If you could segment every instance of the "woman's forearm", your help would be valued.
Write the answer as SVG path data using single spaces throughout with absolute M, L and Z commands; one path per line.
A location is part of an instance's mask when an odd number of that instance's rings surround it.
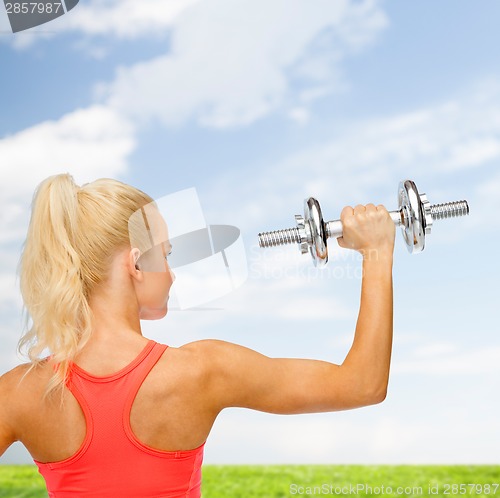
M 360 307 L 353 344 L 341 368 L 349 369 L 350 373 L 355 380 L 353 384 L 360 392 L 360 398 L 366 399 L 368 403 L 376 403 L 381 401 L 385 398 L 388 381 L 392 346 L 393 322 L 392 253 L 386 253 L 378 251 L 364 257 Z

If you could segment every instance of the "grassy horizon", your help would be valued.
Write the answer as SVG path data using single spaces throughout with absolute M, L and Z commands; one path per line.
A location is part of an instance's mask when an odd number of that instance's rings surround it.
M 377 496 L 428 497 L 441 496 L 500 497 L 500 465 L 210 465 L 203 465 L 202 498 L 270 498 L 332 496 L 349 496 L 370 497 Z M 34 465 L 0 465 L 0 498 L 47 498 L 43 479 Z

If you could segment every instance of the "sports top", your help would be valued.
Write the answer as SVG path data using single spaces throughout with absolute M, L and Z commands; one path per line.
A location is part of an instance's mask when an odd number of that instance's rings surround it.
M 49 497 L 54 498 L 182 498 L 199 498 L 201 494 L 201 468 L 205 443 L 193 450 L 165 451 L 152 448 L 139 441 L 132 432 L 130 424 L 130 411 L 135 397 L 142 383 L 168 346 L 150 340 L 141 352 L 130 364 L 113 374 L 105 376 L 94 376 L 72 363 L 66 385 L 80 404 L 86 420 L 86 435 L 81 446 L 74 455 L 61 461 L 44 463 L 34 460 L 46 483 Z

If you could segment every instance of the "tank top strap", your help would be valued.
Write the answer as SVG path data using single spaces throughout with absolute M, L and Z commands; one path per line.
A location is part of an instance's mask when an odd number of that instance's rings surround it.
M 134 368 L 127 372 L 127 390 L 130 395 L 134 396 L 149 373 L 159 360 L 168 346 L 151 340 L 149 344 L 150 346 L 147 352 L 138 364 L 135 365 Z
M 153 343 L 151 349 L 143 360 L 131 371 L 127 374 L 127 395 L 125 399 L 124 410 L 124 418 L 128 419 L 133 402 L 140 387 L 152 369 L 154 367 L 168 347 L 169 346 L 152 341 Z

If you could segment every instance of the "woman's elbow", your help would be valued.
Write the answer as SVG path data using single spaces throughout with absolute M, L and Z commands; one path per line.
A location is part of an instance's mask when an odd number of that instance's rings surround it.
M 346 408 L 349 409 L 378 404 L 382 403 L 386 399 L 388 387 L 388 375 L 377 375 L 369 374 L 355 370 L 350 367 L 343 365 L 339 368 L 343 369 L 344 375 L 343 379 L 345 388 L 346 402 Z
M 348 400 L 341 409 L 350 409 L 361 408 L 382 403 L 385 399 L 387 394 L 387 386 L 375 389 L 369 388 L 367 386 L 359 387 L 353 390 L 350 395 Z
M 366 406 L 378 404 L 382 403 L 386 399 L 387 393 L 387 385 L 386 383 L 382 385 L 369 390 L 365 395 L 365 402 Z

